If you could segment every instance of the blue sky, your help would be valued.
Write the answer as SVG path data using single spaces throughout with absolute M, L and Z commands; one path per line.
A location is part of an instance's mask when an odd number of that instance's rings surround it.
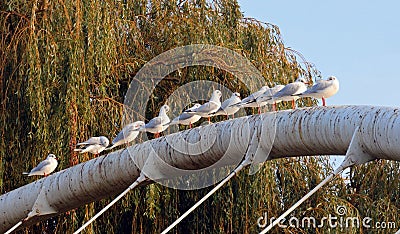
M 238 0 L 245 17 L 253 17 L 264 22 L 268 22 L 279 26 L 286 47 L 290 47 L 302 53 L 309 62 L 314 63 L 324 78 L 334 74 L 340 81 L 340 89 L 338 93 L 327 100 L 327 105 L 343 105 L 347 104 L 356 105 L 400 106 L 400 71 L 397 70 L 400 65 L 400 1 L 391 0 L 373 1 L 350 0 L 322 1 L 312 0 L 294 1 Z

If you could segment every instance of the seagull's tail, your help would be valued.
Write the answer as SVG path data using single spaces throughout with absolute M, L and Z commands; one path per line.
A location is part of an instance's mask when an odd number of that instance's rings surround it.
M 256 99 L 253 100 L 244 102 L 242 102 L 235 104 L 234 104 L 229 107 L 237 107 L 241 108 L 245 106 L 246 105 L 256 102 Z
M 229 107 L 237 107 L 241 108 L 243 104 L 244 103 L 238 102 L 240 103 L 236 103 L 228 106 Z
M 304 92 L 299 94 L 293 94 L 292 96 L 306 97 L 310 97 L 306 95 L 308 94 L 307 91 Z
M 224 111 L 221 106 L 219 109 L 213 112 L 209 113 L 209 115 L 214 116 L 220 115 L 224 114 Z
M 30 176 L 29 175 L 29 173 L 28 172 L 24 172 L 21 174 L 26 175 Z
M 257 102 L 256 98 L 255 100 L 254 98 L 253 100 L 245 102 L 246 103 L 242 103 L 242 105 L 245 105 Z
M 196 112 L 192 110 L 188 109 L 186 110 L 185 110 L 181 113 L 184 113 L 195 114 Z
M 75 152 L 80 152 L 84 149 L 78 148 L 74 149 Z
M 181 120 L 184 120 L 179 117 L 181 116 L 179 116 L 175 118 L 168 124 L 165 124 L 162 126 L 171 125 L 169 126 L 174 125 L 179 125 Z

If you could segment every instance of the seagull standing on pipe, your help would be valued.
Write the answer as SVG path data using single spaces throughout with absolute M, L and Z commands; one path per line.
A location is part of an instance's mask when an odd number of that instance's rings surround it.
M 42 176 L 40 175 L 46 176 L 53 172 L 56 168 L 58 165 L 57 157 L 53 154 L 49 154 L 46 159 L 42 161 L 34 168 L 28 173 L 29 172 L 23 172 L 24 175 L 31 176 L 37 175 Z
M 120 145 L 126 144 L 133 141 L 138 135 L 139 133 L 139 128 L 145 125 L 146 124 L 142 121 L 136 121 L 136 122 L 126 125 L 117 135 L 112 141 L 112 146 L 105 149 L 106 150 L 110 150 Z
M 192 113 L 198 115 L 202 117 L 207 117 L 209 122 L 210 122 L 210 116 L 211 118 L 213 112 L 215 112 L 221 107 L 221 103 L 220 99 L 222 95 L 221 91 L 219 90 L 215 90 L 212 94 L 210 100 L 199 107 L 195 109 L 191 110 L 185 110 L 184 113 Z
M 338 92 L 339 88 L 339 83 L 338 79 L 334 76 L 330 76 L 327 80 L 318 80 L 315 85 L 310 88 L 304 92 L 298 95 L 298 96 L 303 97 L 312 97 L 318 99 L 322 99 L 323 106 L 327 105 L 326 104 L 325 98 L 328 98 L 332 96 Z
M 153 133 L 155 138 L 158 138 L 160 133 L 167 129 L 169 125 L 168 124 L 170 123 L 170 119 L 167 114 L 170 110 L 169 106 L 167 105 L 163 105 L 160 109 L 159 114 L 158 116 L 152 119 L 146 124 L 138 129 L 141 132 L 148 132 Z
M 292 102 L 292 109 L 295 109 L 295 102 L 298 98 L 299 99 L 298 95 L 306 91 L 308 82 L 303 78 L 298 78 L 296 81 L 288 84 L 281 90 L 271 97 L 271 100 L 290 101 Z
M 201 116 L 195 114 L 184 112 L 180 114 L 180 115 L 173 119 L 169 125 L 175 125 L 180 124 L 185 125 L 189 125 L 189 128 L 191 128 L 193 123 L 197 122 L 201 117 Z M 197 103 L 195 103 L 194 106 L 186 110 L 193 110 L 201 106 L 201 104 Z
M 273 109 L 275 112 L 276 108 L 276 103 L 282 102 L 280 101 L 282 100 L 272 98 L 273 96 L 274 95 L 285 87 L 284 85 L 277 85 L 272 88 L 268 88 L 262 95 L 256 98 L 256 99 L 252 101 L 255 102 L 259 103 L 260 106 L 263 106 L 268 104 L 272 104 L 273 105 Z
M 261 89 L 253 93 L 247 97 L 243 99 L 240 103 L 239 103 L 234 106 L 243 107 L 257 107 L 258 109 L 258 113 L 261 114 L 260 105 L 261 104 L 257 102 L 256 99 L 260 96 L 266 91 L 268 90 L 268 86 L 263 86 Z
M 87 140 L 87 141 L 76 144 L 82 148 L 77 148 L 73 150 L 81 153 L 85 153 L 88 152 L 93 154 L 96 156 L 100 153 L 109 145 L 109 141 L 107 137 L 103 136 L 99 136 L 101 137 L 92 137 Z
M 240 95 L 240 93 L 236 92 L 232 94 L 230 98 L 226 100 L 222 103 L 220 108 L 214 113 L 211 114 L 216 115 L 226 115 L 227 117 L 231 114 L 234 119 L 234 115 L 240 108 L 241 107 L 234 105 L 241 102 Z

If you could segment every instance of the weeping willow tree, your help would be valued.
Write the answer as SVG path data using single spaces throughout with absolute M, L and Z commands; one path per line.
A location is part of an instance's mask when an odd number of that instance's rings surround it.
M 228 48 L 235 51 L 248 59 L 259 69 L 269 86 L 291 82 L 299 76 L 305 76 L 311 80 L 319 76 L 319 72 L 308 64 L 297 52 L 285 48 L 277 26 L 260 22 L 254 19 L 244 18 L 236 1 L 220 0 L 213 1 L 199 0 L 182 1 L 168 0 L 82 1 L 37 1 L 5 1 L 0 2 L 1 57 L 0 68 L 1 111 L 0 118 L 0 186 L 2 194 L 34 180 L 23 176 L 22 172 L 30 169 L 49 153 L 53 153 L 60 157 L 59 170 L 90 159 L 92 155 L 84 154 L 78 155 L 73 152 L 76 143 L 96 135 L 104 135 L 111 138 L 121 129 L 124 105 L 124 95 L 139 69 L 148 61 L 163 52 L 181 46 L 192 44 L 212 44 Z M 327 156 L 310 158 L 276 160 L 266 163 L 258 173 L 253 175 L 243 172 L 232 180 L 177 227 L 173 233 L 253 233 L 259 231 L 257 220 L 266 214 L 270 217 L 276 217 L 324 178 L 332 170 Z M 312 216 L 318 218 L 335 213 L 337 206 L 347 206 L 349 216 L 368 217 L 381 221 L 397 221 L 400 205 L 398 200 L 400 189 L 398 163 L 380 161 L 352 168 L 348 181 L 338 178 L 320 191 L 293 213 L 294 217 Z M 192 191 L 181 191 L 154 184 L 136 190 L 128 195 L 86 230 L 87 233 L 148 233 L 159 233 L 211 189 L 209 188 Z M 136 116 L 148 120 L 154 116 L 174 90 L 187 83 L 198 80 L 214 81 L 246 96 L 250 91 L 231 74 L 216 68 L 199 66 L 186 68 L 168 75 L 158 86 L 151 99 L 146 105 L 146 116 Z M 107 204 L 110 200 L 103 200 L 85 206 L 20 231 L 27 233 L 71 233 Z M 316 228 L 298 228 L 274 229 L 276 233 L 286 232 L 315 233 L 325 232 L 342 233 L 341 228 L 331 229 L 327 226 Z M 387 230 L 368 229 L 355 227 L 346 229 L 347 233 L 371 232 L 384 234 Z M 312 100 L 303 100 L 299 106 L 313 105 Z M 255 110 L 246 110 L 249 115 Z

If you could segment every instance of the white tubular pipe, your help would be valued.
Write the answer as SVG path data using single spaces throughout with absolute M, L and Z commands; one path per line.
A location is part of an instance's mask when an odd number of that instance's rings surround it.
M 21 220 L 25 219 L 31 211 L 34 204 L 46 203 L 48 209 L 24 222 L 20 227 L 25 227 L 37 222 L 78 207 L 122 192 L 140 176 L 140 169 L 145 163 L 148 157 L 154 152 L 167 163 L 177 168 L 189 170 L 203 168 L 211 166 L 215 168 L 227 165 L 238 165 L 245 153 L 255 127 L 261 127 L 263 136 L 260 144 L 266 148 L 273 144 L 269 159 L 298 156 L 329 155 L 345 155 L 355 129 L 359 127 L 361 134 L 360 140 L 363 151 L 377 158 L 400 161 L 400 110 L 396 108 L 365 106 L 340 106 L 336 107 L 317 107 L 266 113 L 260 118 L 255 115 L 217 123 L 202 127 L 180 132 L 132 146 L 127 149 L 114 152 L 77 165 L 9 192 L 0 197 L 0 233 L 5 232 Z M 176 176 L 178 172 L 171 173 L 167 170 L 160 169 L 157 175 L 160 180 Z M 200 140 L 200 144 L 186 144 L 182 139 Z M 188 149 L 187 154 L 175 149 L 181 147 Z M 159 167 L 155 163 L 154 170 Z M 247 125 L 248 133 L 244 130 Z

